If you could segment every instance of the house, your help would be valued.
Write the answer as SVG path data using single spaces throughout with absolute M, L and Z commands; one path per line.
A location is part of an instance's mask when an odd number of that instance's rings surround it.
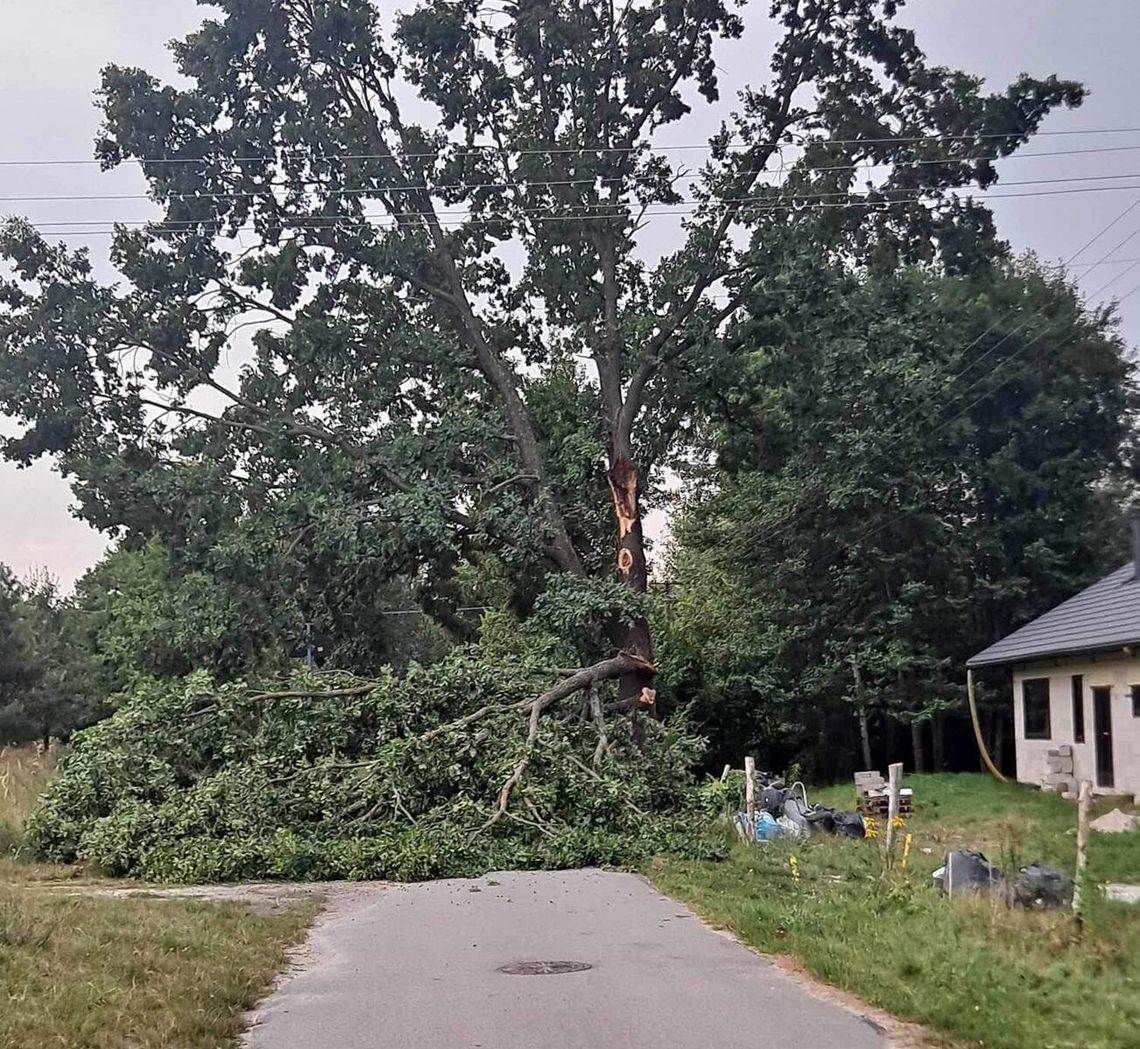
M 1098 793 L 1140 793 L 1140 517 L 1132 518 L 1132 561 L 969 659 L 969 668 L 1008 666 L 1012 669 L 1017 779 L 1022 782 L 1070 790 L 1077 781 L 1089 779 Z

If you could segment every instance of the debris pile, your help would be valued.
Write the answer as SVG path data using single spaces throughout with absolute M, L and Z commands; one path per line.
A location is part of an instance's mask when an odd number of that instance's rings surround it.
M 854 774 L 858 810 L 862 815 L 884 820 L 888 817 L 890 799 L 888 781 L 877 771 L 861 771 Z M 913 811 L 913 791 L 909 788 L 901 788 L 899 792 L 899 816 L 910 816 Z
M 1089 823 L 1090 829 L 1103 833 L 1126 833 L 1140 828 L 1140 817 L 1123 812 L 1120 808 L 1116 808 Z
M 1004 872 L 988 860 L 982 852 L 962 848 L 947 853 L 943 866 L 934 872 L 932 878 L 934 885 L 943 893 L 951 898 L 970 895 L 997 895 L 1009 903 L 1032 909 L 1054 908 L 1069 905 L 1073 896 L 1073 880 L 1058 868 L 1040 863 L 1033 863 L 1020 867 L 1017 879 L 1010 883 Z
M 738 834 L 745 840 L 767 841 L 781 836 L 808 837 L 817 832 L 859 838 L 865 837 L 865 824 L 862 816 L 855 812 L 846 812 L 822 805 L 814 805 L 809 802 L 804 784 L 797 782 L 788 787 L 780 779 L 766 778 L 766 782 L 759 791 L 755 817 L 750 831 L 748 812 L 738 812 L 734 823 Z

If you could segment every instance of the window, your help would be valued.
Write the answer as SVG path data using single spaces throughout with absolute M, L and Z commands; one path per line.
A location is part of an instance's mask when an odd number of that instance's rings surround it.
M 1051 739 L 1050 722 L 1049 679 L 1045 678 L 1025 679 L 1022 684 L 1024 724 L 1024 735 L 1026 739 Z
M 1134 684 L 1130 686 L 1132 705 L 1132 713 L 1134 718 L 1140 718 L 1140 685 Z
M 1078 674 L 1071 677 L 1073 733 L 1074 742 L 1085 743 L 1085 730 L 1083 684 L 1083 676 Z

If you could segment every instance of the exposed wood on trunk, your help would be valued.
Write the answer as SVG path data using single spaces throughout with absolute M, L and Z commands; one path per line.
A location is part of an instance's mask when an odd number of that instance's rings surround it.
M 636 592 L 645 593 L 647 589 L 647 566 L 639 501 L 639 478 L 635 465 L 626 457 L 615 458 L 608 472 L 608 476 L 618 533 L 617 556 L 617 574 L 619 579 Z M 653 672 L 639 669 L 623 675 L 619 680 L 619 698 L 625 706 L 653 708 L 656 700 Z M 648 622 L 643 616 L 617 629 L 615 640 L 623 651 L 639 658 L 648 666 L 653 665 L 653 651 Z

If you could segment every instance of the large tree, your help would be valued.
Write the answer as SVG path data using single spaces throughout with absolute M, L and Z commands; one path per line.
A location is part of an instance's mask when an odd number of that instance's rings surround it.
M 1122 562 L 1127 538 L 1123 493 L 1140 479 L 1136 448 L 1137 376 L 1111 307 L 1087 306 L 1068 277 L 1029 259 L 1000 262 L 960 278 L 913 270 L 860 278 L 807 264 L 798 271 L 796 310 L 760 292 L 750 303 L 750 321 L 739 326 L 740 366 L 709 387 L 708 411 L 717 466 L 703 469 L 691 506 L 680 522 L 668 668 L 713 737 L 749 743 L 776 764 L 794 756 L 832 771 L 855 759 L 854 711 L 875 712 L 912 729 L 916 764 L 921 770 L 926 726 L 931 725 L 938 764 L 944 711 L 962 705 L 965 659 Z
M 428 0 L 385 24 L 372 0 L 220 0 L 220 13 L 172 48 L 187 86 L 164 85 L 142 70 L 108 66 L 99 95 L 106 123 L 96 151 L 106 168 L 137 161 L 163 214 L 143 229 L 116 228 L 110 255 L 123 280 L 110 286 L 93 278 L 88 252 L 47 243 L 28 224 L 11 223 L 1 245 L 16 275 L 0 287 L 0 405 L 27 425 L 5 451 L 20 462 L 53 453 L 76 479 L 84 515 L 99 527 L 160 535 L 182 559 L 269 576 L 282 552 L 303 555 L 297 535 L 366 528 L 373 557 L 415 578 L 425 604 L 443 618 L 459 603 L 461 568 L 494 560 L 524 611 L 556 573 L 588 581 L 568 590 L 607 621 L 611 652 L 594 675 L 618 675 L 625 707 L 654 704 L 654 651 L 645 615 L 604 580 L 639 594 L 648 582 L 641 508 L 657 492 L 662 464 L 687 436 L 694 392 L 720 354 L 737 352 L 721 338 L 755 288 L 781 289 L 790 259 L 805 251 L 854 266 L 914 261 L 961 269 L 992 247 L 989 213 L 949 191 L 996 181 L 993 160 L 1015 152 L 1053 107 L 1081 102 L 1079 84 L 1025 76 L 993 95 L 972 75 L 928 64 L 912 32 L 896 22 L 896 0 L 774 0 L 768 15 L 776 38 L 768 65 L 697 154 L 658 149 L 660 130 L 719 100 L 717 45 L 743 33 L 741 9 L 720 0 L 483 3 Z M 645 224 L 675 224 L 677 249 L 656 258 L 643 246 Z

